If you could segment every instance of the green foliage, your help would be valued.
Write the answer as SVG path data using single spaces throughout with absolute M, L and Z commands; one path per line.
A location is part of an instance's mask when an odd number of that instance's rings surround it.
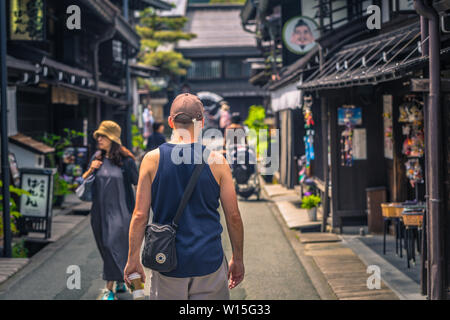
M 28 256 L 28 250 L 25 246 L 25 241 L 22 239 L 21 241 L 13 245 L 12 250 L 12 257 L 15 258 L 27 258 Z
M 259 105 L 251 105 L 249 109 L 249 113 L 247 119 L 243 122 L 251 129 L 257 130 L 262 129 L 266 129 L 269 127 L 264 123 L 265 117 L 265 110 L 263 106 Z
M 37 139 L 41 141 L 51 147 L 55 148 L 55 154 L 48 154 L 48 158 L 52 167 L 56 167 L 56 161 L 58 158 L 61 159 L 63 155 L 64 149 L 73 145 L 73 139 L 80 137 L 84 137 L 85 135 L 84 133 L 73 130 L 67 128 L 63 128 L 64 135 L 62 136 L 51 133 L 45 133 L 43 137 Z
M 18 230 L 16 226 L 17 221 L 21 216 L 16 203 L 14 199 L 10 196 L 10 225 L 11 231 L 13 235 L 18 233 Z M 22 195 L 30 195 L 30 193 L 25 190 L 10 185 L 9 188 L 10 193 L 16 195 L 20 197 Z M 0 194 L 0 237 L 3 237 L 3 204 L 2 202 L 3 198 L 3 194 Z M 3 188 L 3 183 L 1 179 L 0 182 L 0 188 Z
M 137 121 L 135 115 L 133 114 L 131 115 L 132 127 L 132 142 L 133 148 L 138 148 L 142 150 L 143 151 L 145 151 L 146 146 L 145 145 L 145 140 L 140 131 L 137 125 Z
M 139 61 L 147 66 L 159 67 L 161 76 L 172 80 L 174 77 L 186 75 L 187 69 L 190 65 L 190 60 L 184 58 L 182 54 L 171 49 L 169 45 L 175 44 L 180 40 L 191 40 L 197 35 L 185 32 L 182 30 L 188 19 L 185 17 L 162 17 L 157 15 L 154 9 L 148 8 L 140 12 L 140 22 L 136 29 L 141 38 L 141 51 L 139 57 Z M 152 91 L 158 88 L 149 83 L 152 81 L 148 80 L 140 83 Z
M 256 132 L 256 137 L 249 136 L 250 143 L 256 143 L 257 149 L 257 154 L 260 155 L 267 150 L 269 137 L 268 136 L 268 125 L 264 123 L 265 117 L 265 110 L 263 106 L 259 105 L 252 105 L 249 109 L 249 113 L 247 119 L 243 122 L 248 128 Z M 266 134 L 265 135 L 265 139 L 260 139 L 263 135 L 261 130 L 265 130 Z
M 63 196 L 72 193 L 71 191 L 71 187 L 72 187 L 67 181 L 60 177 L 59 173 L 55 173 L 53 177 L 54 181 L 54 187 L 53 192 L 55 197 L 58 196 Z
M 186 75 L 187 69 L 191 63 L 190 60 L 184 58 L 182 54 L 178 52 L 172 51 L 158 51 L 154 52 L 151 52 L 142 57 L 142 61 L 145 65 L 156 66 L 160 69 L 161 75 L 167 75 L 174 76 L 176 75 L 181 76 Z
M 321 200 L 322 199 L 318 196 L 314 195 L 310 195 L 302 198 L 301 208 L 306 209 L 311 209 L 316 207 L 320 204 Z
M 43 137 L 37 138 L 44 143 L 56 149 L 54 154 L 48 154 L 48 157 L 51 167 L 58 167 L 58 162 L 62 159 L 65 148 L 73 146 L 74 139 L 85 136 L 85 134 L 68 128 L 63 128 L 64 135 L 60 136 L 52 133 L 46 133 Z M 57 172 L 53 177 L 53 204 L 55 201 L 57 196 L 63 196 L 72 193 L 71 189 L 75 186 L 70 184 L 61 177 Z

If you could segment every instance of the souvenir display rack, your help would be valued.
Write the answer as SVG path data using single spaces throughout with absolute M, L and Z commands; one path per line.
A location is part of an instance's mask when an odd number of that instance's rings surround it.
M 399 108 L 400 115 L 399 116 L 398 122 L 402 124 L 402 132 L 405 137 L 402 147 L 402 154 L 407 157 L 407 161 L 405 162 L 406 176 L 411 186 L 415 189 L 416 201 L 419 201 L 418 188 L 418 184 L 424 183 L 423 176 L 423 171 L 421 163 L 421 159 L 423 158 L 425 149 L 424 141 L 423 116 L 423 103 L 416 95 L 405 95 L 405 101 Z

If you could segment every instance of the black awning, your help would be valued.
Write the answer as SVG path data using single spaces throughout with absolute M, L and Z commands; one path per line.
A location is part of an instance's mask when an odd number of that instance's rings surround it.
M 345 46 L 325 62 L 321 70 L 317 70 L 302 83 L 298 88 L 307 90 L 346 87 L 357 85 L 376 84 L 382 82 L 401 78 L 408 72 L 422 65 L 427 61 L 428 55 L 422 57 L 421 46 L 420 25 L 416 23 L 389 33 L 380 35 L 376 37 Z

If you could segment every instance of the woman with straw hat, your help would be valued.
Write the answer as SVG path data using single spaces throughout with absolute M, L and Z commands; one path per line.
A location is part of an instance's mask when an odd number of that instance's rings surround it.
M 137 186 L 138 178 L 138 173 L 133 154 L 121 144 L 120 136 L 121 132 L 120 126 L 112 121 L 103 121 L 93 135 L 97 141 L 99 150 L 93 155 L 88 171 L 83 174 L 84 179 L 95 173 L 95 178 L 92 190 L 92 196 L 91 223 L 96 243 L 104 263 L 103 270 L 103 278 L 106 282 L 106 290 L 101 300 L 112 300 L 116 299 L 115 293 L 127 291 L 123 279 L 123 272 L 128 258 L 128 240 L 129 226 L 135 203 L 135 198 L 132 184 Z M 114 293 L 113 289 L 114 281 L 116 281 L 116 289 Z

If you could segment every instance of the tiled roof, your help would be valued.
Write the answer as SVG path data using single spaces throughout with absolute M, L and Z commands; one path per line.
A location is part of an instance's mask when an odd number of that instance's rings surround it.
M 243 6 L 209 5 L 189 5 L 186 16 L 189 20 L 186 24 L 185 31 L 193 33 L 198 37 L 188 41 L 181 40 L 178 44 L 177 49 L 223 47 L 256 47 L 256 41 L 254 35 L 244 31 L 241 25 L 240 13 Z

